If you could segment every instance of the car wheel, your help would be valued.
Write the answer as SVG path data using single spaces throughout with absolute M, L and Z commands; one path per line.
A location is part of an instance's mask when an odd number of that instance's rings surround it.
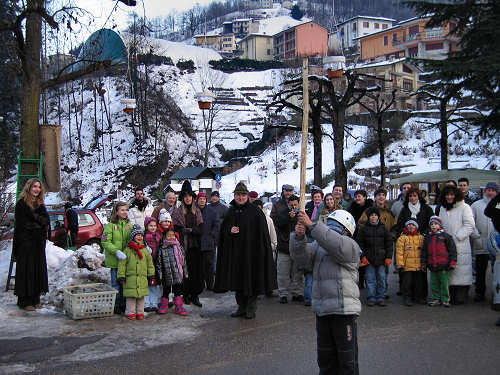
M 92 239 L 88 241 L 86 245 L 92 246 L 94 247 L 98 247 L 100 253 L 103 253 L 103 248 L 100 241 L 97 239 Z

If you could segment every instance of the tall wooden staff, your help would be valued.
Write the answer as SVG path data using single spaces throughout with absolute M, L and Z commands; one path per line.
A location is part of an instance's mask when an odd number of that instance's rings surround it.
M 300 187 L 300 203 L 299 207 L 300 211 L 305 211 L 305 198 L 306 176 L 307 147 L 308 141 L 309 106 L 308 73 L 308 58 L 307 56 L 303 58 L 303 109 L 302 132 L 301 155 L 301 164 Z

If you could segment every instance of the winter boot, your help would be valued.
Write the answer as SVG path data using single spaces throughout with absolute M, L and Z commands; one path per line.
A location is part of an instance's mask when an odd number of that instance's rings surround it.
M 133 314 L 126 315 L 126 318 L 130 320 L 136 320 L 136 314 L 132 313 Z
M 168 310 L 168 299 L 164 297 L 162 297 L 160 301 L 160 303 L 157 312 L 159 314 L 166 314 Z
M 176 296 L 174 302 L 175 306 L 174 313 L 184 316 L 188 315 L 188 312 L 184 309 L 183 305 L 183 301 L 181 296 Z

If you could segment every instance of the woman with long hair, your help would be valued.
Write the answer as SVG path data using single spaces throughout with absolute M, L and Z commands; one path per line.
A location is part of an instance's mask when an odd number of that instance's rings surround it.
M 50 220 L 44 202 L 45 189 L 41 181 L 35 178 L 31 178 L 26 183 L 15 207 L 15 222 L 13 244 L 13 254 L 16 260 L 16 269 L 14 294 L 18 297 L 17 305 L 27 311 L 33 311 L 41 307 L 40 302 L 40 296 L 48 292 L 48 282 L 45 250 L 47 237 L 50 237 Z
M 334 211 L 340 209 L 342 209 L 341 201 L 338 199 L 334 197 L 332 193 L 327 193 L 324 197 L 322 210 L 321 211 L 319 219 L 326 225 L 327 219 L 328 216 Z
M 193 191 L 189 181 L 184 181 L 179 198 L 181 202 L 181 206 L 175 209 L 172 215 L 173 224 L 176 232 L 180 233 L 180 242 L 185 251 L 188 277 L 184 279 L 184 303 L 188 304 L 192 303 L 198 307 L 202 307 L 199 297 L 203 290 L 204 281 L 203 278 L 203 268 L 201 246 L 201 239 L 203 219 L 201 211 L 195 203 L 196 195 Z

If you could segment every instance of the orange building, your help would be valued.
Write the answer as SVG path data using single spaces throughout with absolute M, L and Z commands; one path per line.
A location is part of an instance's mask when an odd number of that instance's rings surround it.
M 274 51 L 274 60 L 283 60 L 292 59 L 305 56 L 326 56 L 328 48 L 328 33 L 327 29 L 314 22 L 310 21 L 305 23 L 294 26 L 274 35 L 273 39 Z
M 392 58 L 411 57 L 427 59 L 445 59 L 448 52 L 456 50 L 460 39 L 454 35 L 449 35 L 450 29 L 454 28 L 455 24 L 451 22 L 442 27 L 429 28 L 425 27 L 430 17 L 417 17 L 402 22 L 388 29 L 358 38 L 360 42 L 360 53 L 362 61 L 371 61 L 386 60 Z

